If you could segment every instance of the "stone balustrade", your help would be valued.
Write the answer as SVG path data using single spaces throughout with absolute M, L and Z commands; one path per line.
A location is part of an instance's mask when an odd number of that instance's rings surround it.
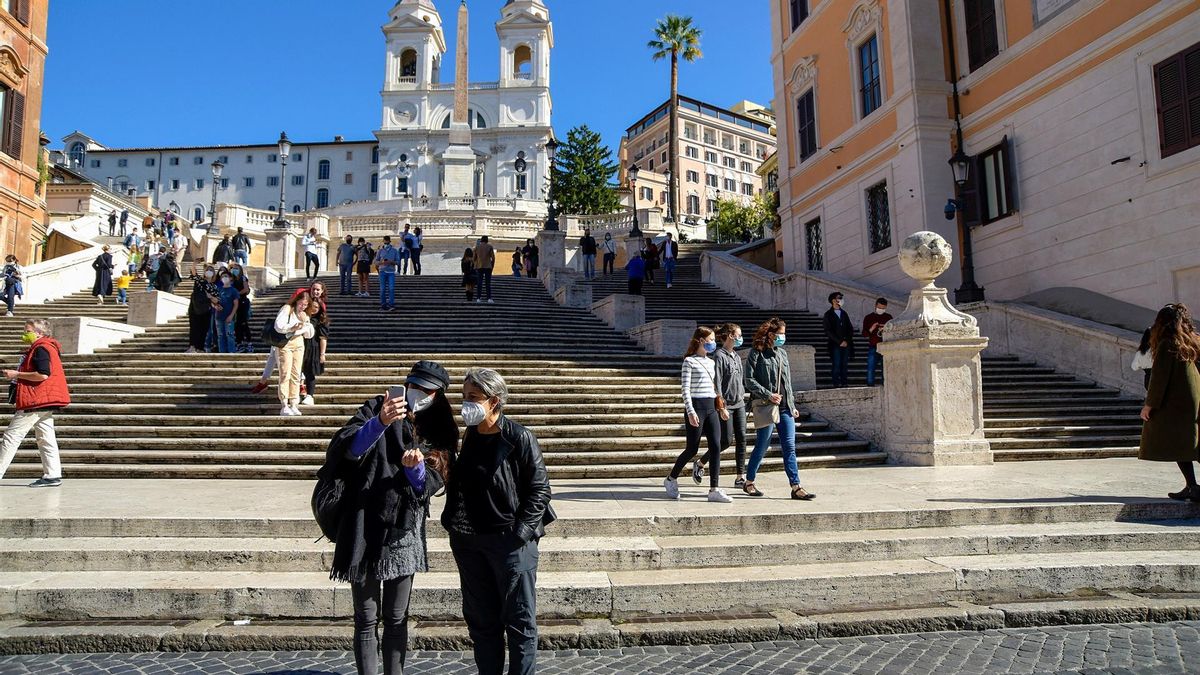
M 606 323 L 610 327 L 619 332 L 625 332 L 646 323 L 645 315 L 645 300 L 643 296 L 620 294 L 613 294 L 594 303 L 591 308 L 593 313 Z
M 55 339 L 61 344 L 63 354 L 93 354 L 98 349 L 107 347 L 144 332 L 143 327 L 86 317 L 66 317 L 48 319 Z
M 96 276 L 91 264 L 102 252 L 100 245 L 91 248 L 30 265 L 22 268 L 24 297 L 17 302 L 21 305 L 38 305 L 61 298 L 93 285 Z M 128 251 L 122 246 L 110 246 L 110 251 L 115 269 L 119 270 L 128 266 Z

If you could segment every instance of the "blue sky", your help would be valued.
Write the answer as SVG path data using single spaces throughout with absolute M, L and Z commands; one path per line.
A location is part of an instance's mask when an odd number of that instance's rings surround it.
M 283 129 L 296 141 L 330 140 L 339 133 L 349 140 L 369 140 L 380 122 L 380 97 L 384 67 L 382 26 L 395 0 L 206 0 L 51 0 L 43 127 L 57 149 L 63 136 L 78 128 L 111 147 L 257 143 L 274 141 Z M 725 107 L 747 98 L 768 105 L 772 94 L 768 8 L 762 0 L 548 0 L 557 42 L 551 59 L 555 131 L 562 137 L 570 127 L 585 123 L 601 132 L 614 153 L 623 130 L 668 97 L 669 64 L 651 62 L 646 43 L 657 20 L 669 13 L 690 14 L 703 30 L 703 60 L 682 67 L 680 92 Z M 472 81 L 496 81 L 498 48 L 494 27 L 504 0 L 471 0 Z M 435 0 L 452 45 L 458 0 Z M 452 66 L 443 72 L 444 81 L 453 81 Z

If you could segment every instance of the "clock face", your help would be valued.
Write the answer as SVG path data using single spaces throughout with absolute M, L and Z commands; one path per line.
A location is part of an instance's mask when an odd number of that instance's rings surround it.
M 414 124 L 417 117 L 417 108 L 415 104 L 409 103 L 402 103 L 395 106 L 392 111 L 393 117 L 397 125 L 404 126 Z

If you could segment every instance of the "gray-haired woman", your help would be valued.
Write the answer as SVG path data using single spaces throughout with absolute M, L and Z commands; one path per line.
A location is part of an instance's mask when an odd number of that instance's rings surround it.
M 467 429 L 459 455 L 452 459 L 448 474 L 446 506 L 441 519 L 450 536 L 450 545 L 459 570 L 464 615 L 472 641 L 478 673 L 496 675 L 504 672 L 506 633 L 511 674 L 535 673 L 537 642 L 535 582 L 538 560 L 538 541 L 555 517 L 550 504 L 551 492 L 546 469 L 535 435 L 502 414 L 509 394 L 505 380 L 494 370 L 470 369 L 464 379 L 462 416 Z

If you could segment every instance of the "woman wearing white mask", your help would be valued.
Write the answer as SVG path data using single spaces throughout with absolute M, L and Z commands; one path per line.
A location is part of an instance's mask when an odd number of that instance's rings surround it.
M 784 461 L 784 468 L 791 487 L 791 499 L 812 500 L 816 495 L 807 491 L 800 485 L 795 448 L 795 419 L 800 412 L 796 409 L 791 383 L 790 364 L 784 346 L 786 342 L 786 324 L 778 318 L 772 318 L 758 328 L 746 366 L 744 380 L 746 388 L 750 395 L 757 431 L 756 443 L 750 459 L 743 491 L 750 496 L 764 496 L 754 485 L 758 469 L 769 446 L 773 430 L 777 431 Z
M 736 324 L 727 323 L 716 326 L 716 339 L 720 346 L 712 355 L 718 380 L 722 386 L 719 394 L 725 402 L 727 418 L 723 420 L 720 446 L 723 452 L 735 443 L 736 476 L 734 488 L 743 488 L 745 481 L 744 477 L 746 453 L 746 426 L 747 414 L 742 360 L 735 351 L 743 345 L 742 329 Z M 693 480 L 698 485 L 702 483 L 706 457 L 696 458 L 693 464 Z
M 728 417 L 715 364 L 709 356 L 718 349 L 714 332 L 706 327 L 700 327 L 695 330 L 684 358 L 681 373 L 682 395 L 685 412 L 686 448 L 677 458 L 671 472 L 663 483 L 669 499 L 679 499 L 678 477 L 699 451 L 701 435 L 706 438 L 708 446 L 707 460 L 710 466 L 710 488 L 707 501 L 719 503 L 731 503 L 731 498 L 719 488 L 721 426 Z
M 216 285 L 216 272 L 214 268 L 206 265 L 202 274 L 197 273 L 197 262 L 193 261 L 190 278 L 194 283 L 190 299 L 188 311 L 189 325 L 189 347 L 186 353 L 203 353 L 206 348 L 206 339 L 211 328 L 211 323 L 214 307 L 218 302 L 219 290 Z
M 450 546 L 459 570 L 464 615 L 473 644 L 477 672 L 487 675 L 499 675 L 504 672 L 506 634 L 511 673 L 534 673 L 536 667 L 537 639 L 535 583 L 538 559 L 538 541 L 555 517 L 550 504 L 551 492 L 545 465 L 536 439 L 530 431 L 502 414 L 509 394 L 505 380 L 494 370 L 470 369 L 464 379 L 462 416 L 467 428 L 460 454 L 452 460 L 448 473 L 446 505 L 440 521 L 449 533 Z

